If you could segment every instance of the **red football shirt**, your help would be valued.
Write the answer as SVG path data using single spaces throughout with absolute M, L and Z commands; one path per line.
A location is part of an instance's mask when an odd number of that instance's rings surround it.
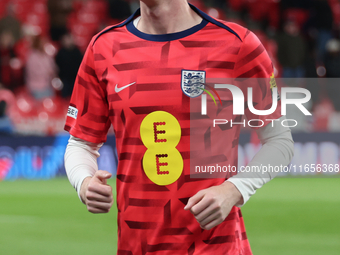
M 106 29 L 93 38 L 87 50 L 80 68 L 75 85 L 65 128 L 72 135 L 90 142 L 99 143 L 106 141 L 107 131 L 112 123 L 115 131 L 119 161 L 117 173 L 118 241 L 118 254 L 140 255 L 145 254 L 251 254 L 240 209 L 235 206 L 224 222 L 209 231 L 202 230 L 192 214 L 183 209 L 189 198 L 200 190 L 223 183 L 226 178 L 214 178 L 208 179 L 190 178 L 190 97 L 183 92 L 183 78 L 188 86 L 196 74 L 198 79 L 223 78 L 241 78 L 270 77 L 273 71 L 271 60 L 260 42 L 252 32 L 236 24 L 215 20 L 193 7 L 203 18 L 202 23 L 183 32 L 164 35 L 150 35 L 142 33 L 133 26 L 133 19 L 139 15 L 139 10 L 123 23 Z M 237 164 L 237 143 L 240 130 L 239 125 L 231 128 L 222 128 L 219 132 L 225 132 L 224 148 L 227 153 L 228 161 Z M 266 109 L 272 100 L 270 83 L 255 88 L 254 97 L 257 109 Z M 276 120 L 280 115 L 276 112 L 269 117 Z M 252 114 L 246 110 L 247 118 L 253 118 Z

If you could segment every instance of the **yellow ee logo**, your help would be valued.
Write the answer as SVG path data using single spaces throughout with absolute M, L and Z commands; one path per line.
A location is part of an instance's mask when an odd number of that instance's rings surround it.
M 183 169 L 183 159 L 180 153 L 176 148 L 181 138 L 181 128 L 179 122 L 174 116 L 167 112 L 161 111 L 157 111 L 149 114 L 143 120 L 140 127 L 140 133 L 143 144 L 148 148 L 144 155 L 143 160 L 143 168 L 145 173 L 151 181 L 158 185 L 168 185 L 173 183 L 181 176 Z

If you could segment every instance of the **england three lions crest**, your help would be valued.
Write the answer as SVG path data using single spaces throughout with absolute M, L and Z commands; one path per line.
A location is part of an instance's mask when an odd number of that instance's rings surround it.
M 189 70 L 182 70 L 181 81 L 181 87 L 184 94 L 192 98 L 200 96 L 204 91 L 205 85 L 204 87 L 205 81 L 205 71 Z

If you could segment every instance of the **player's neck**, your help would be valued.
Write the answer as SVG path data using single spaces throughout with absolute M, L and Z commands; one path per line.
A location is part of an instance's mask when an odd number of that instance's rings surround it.
M 137 29 L 144 33 L 151 34 L 166 34 L 178 32 L 183 31 L 192 27 L 198 24 L 202 21 L 201 17 L 191 9 L 186 0 L 146 0 L 140 1 L 141 9 L 141 18 L 137 25 Z

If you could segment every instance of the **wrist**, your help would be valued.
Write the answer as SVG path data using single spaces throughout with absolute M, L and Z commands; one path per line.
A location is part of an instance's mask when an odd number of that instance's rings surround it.
M 243 197 L 241 193 L 234 184 L 228 181 L 225 181 L 222 185 L 226 188 L 226 192 L 232 193 L 231 194 L 232 200 L 233 200 L 232 202 L 234 206 L 239 205 L 244 203 L 244 201 Z
M 92 177 L 85 177 L 81 185 L 79 195 L 81 200 L 85 205 L 86 203 L 86 191 L 90 181 Z

